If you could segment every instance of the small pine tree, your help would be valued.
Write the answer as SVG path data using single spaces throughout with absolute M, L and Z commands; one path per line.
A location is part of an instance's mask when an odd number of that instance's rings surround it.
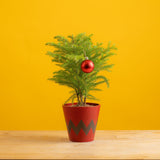
M 65 104 L 66 103 L 71 100 L 72 100 L 72 104 L 76 98 L 77 104 L 76 106 L 85 106 L 86 104 L 86 100 L 89 99 L 97 99 L 89 92 L 93 91 L 97 91 L 101 90 L 96 87 L 100 84 L 105 83 L 106 83 L 109 88 L 109 83 L 107 78 L 105 76 L 99 75 L 99 72 L 103 70 L 109 71 L 109 70 L 113 65 L 107 63 L 109 57 L 115 54 L 111 51 L 116 49 L 115 45 L 110 45 L 110 43 L 108 43 L 108 47 L 107 48 L 103 48 L 101 43 L 93 44 L 93 43 L 91 39 L 92 34 L 87 36 L 84 32 L 75 36 L 71 35 L 66 38 L 62 36 L 57 36 L 53 37 L 58 41 L 55 43 L 47 43 L 45 44 L 51 46 L 55 47 L 53 52 L 48 51 L 47 54 L 48 55 L 52 57 L 52 61 L 56 63 L 56 65 L 60 67 L 60 70 L 53 72 L 53 77 L 48 79 L 53 81 L 58 84 L 67 86 L 73 89 L 71 92 L 73 94 L 66 100 Z M 81 64 L 85 59 L 85 55 L 87 55 L 88 59 L 94 62 L 94 70 L 90 73 L 84 73 L 81 69 Z

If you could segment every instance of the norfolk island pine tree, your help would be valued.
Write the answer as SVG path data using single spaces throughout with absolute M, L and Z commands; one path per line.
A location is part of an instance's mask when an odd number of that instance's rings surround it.
M 117 49 L 116 47 L 109 42 L 107 47 L 105 49 L 102 45 L 102 43 L 98 43 L 94 44 L 91 39 L 92 35 L 87 35 L 84 33 L 80 33 L 80 34 L 73 36 L 75 35 L 70 35 L 67 37 L 59 36 L 55 36 L 54 39 L 58 40 L 55 42 L 50 42 L 45 44 L 54 47 L 54 51 L 48 51 L 46 54 L 52 57 L 52 62 L 55 62 L 58 67 L 59 65 L 59 70 L 54 72 L 53 73 L 53 77 L 48 79 L 50 80 L 61 85 L 64 85 L 69 87 L 72 88 L 71 95 L 66 101 L 65 103 L 69 102 L 67 101 L 72 101 L 72 103 L 74 103 L 76 99 L 77 104 L 74 106 L 86 106 L 86 103 L 88 99 L 97 100 L 91 93 L 91 91 L 100 91 L 99 87 L 97 86 L 103 83 L 106 83 L 109 88 L 109 83 L 107 77 L 103 75 L 100 75 L 100 71 L 104 70 L 106 71 L 110 71 L 109 69 L 114 65 L 112 64 L 108 64 L 109 57 L 116 54 L 113 51 Z M 94 65 L 94 70 L 90 73 L 84 73 L 81 69 L 81 63 L 85 60 L 85 56 L 87 56 L 89 60 L 93 61 Z

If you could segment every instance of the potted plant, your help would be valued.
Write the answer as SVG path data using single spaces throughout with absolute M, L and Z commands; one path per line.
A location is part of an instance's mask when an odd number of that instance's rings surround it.
M 94 138 L 98 117 L 100 108 L 100 104 L 88 102 L 88 100 L 96 100 L 96 98 L 92 95 L 93 91 L 100 91 L 97 87 L 99 84 L 106 83 L 109 87 L 109 83 L 107 78 L 99 73 L 100 71 L 104 70 L 108 71 L 113 65 L 107 63 L 110 56 L 115 54 L 111 51 L 117 48 L 113 45 L 108 44 L 108 47 L 104 48 L 101 43 L 94 44 L 91 39 L 91 35 L 86 35 L 84 32 L 75 36 L 71 35 L 66 38 L 62 36 L 57 36 L 53 37 L 58 41 L 53 43 L 46 43 L 46 45 L 53 46 L 55 51 L 51 52 L 49 50 L 46 54 L 52 57 L 52 61 L 56 63 L 57 66 L 59 66 L 59 70 L 54 72 L 52 78 L 48 78 L 58 84 L 67 86 L 71 88 L 71 95 L 66 101 L 63 106 L 63 109 L 67 127 L 68 131 L 69 139 L 76 142 L 85 142 L 94 140 Z M 72 103 L 68 103 L 69 100 Z

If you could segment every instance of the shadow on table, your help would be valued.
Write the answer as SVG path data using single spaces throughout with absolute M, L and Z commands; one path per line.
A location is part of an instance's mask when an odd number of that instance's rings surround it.
M 55 143 L 62 142 L 60 143 L 66 142 L 64 143 L 69 142 L 70 142 L 68 138 L 60 136 L 54 136 L 56 135 L 50 136 L 52 135 L 46 136 L 48 135 L 43 136 L 41 134 L 41 136 L 39 135 L 35 136 L 37 135 L 33 135 L 29 136 L 15 136 L 11 138 L 14 138 L 15 141 L 23 141 L 24 144 L 25 141 L 29 143 L 31 142 L 35 142 L 46 143 L 46 142 L 51 143 Z

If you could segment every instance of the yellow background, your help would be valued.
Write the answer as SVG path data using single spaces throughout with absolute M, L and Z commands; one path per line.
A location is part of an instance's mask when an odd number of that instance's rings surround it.
M 94 41 L 102 42 L 107 45 L 108 41 L 112 41 L 118 47 L 117 56 L 112 57 L 111 60 L 115 65 L 111 73 L 105 73 L 111 81 L 111 86 L 108 90 L 105 84 L 101 86 L 104 90 L 95 94 L 100 100 L 101 110 L 97 129 L 160 129 L 160 35 L 160 0 L 65 0 L 27 0 L 29 1 L 18 0 L 0 1 L 0 4 L 0 76 L 0 130 L 53 130 L 66 129 L 62 109 L 62 105 L 69 95 L 67 87 L 57 85 L 46 79 L 52 76 L 52 72 L 56 70 L 55 66 L 51 61 L 50 57 L 45 55 L 46 51 L 52 49 L 43 44 L 52 41 L 55 35 L 64 35 L 75 34 L 83 32 L 94 34 Z

